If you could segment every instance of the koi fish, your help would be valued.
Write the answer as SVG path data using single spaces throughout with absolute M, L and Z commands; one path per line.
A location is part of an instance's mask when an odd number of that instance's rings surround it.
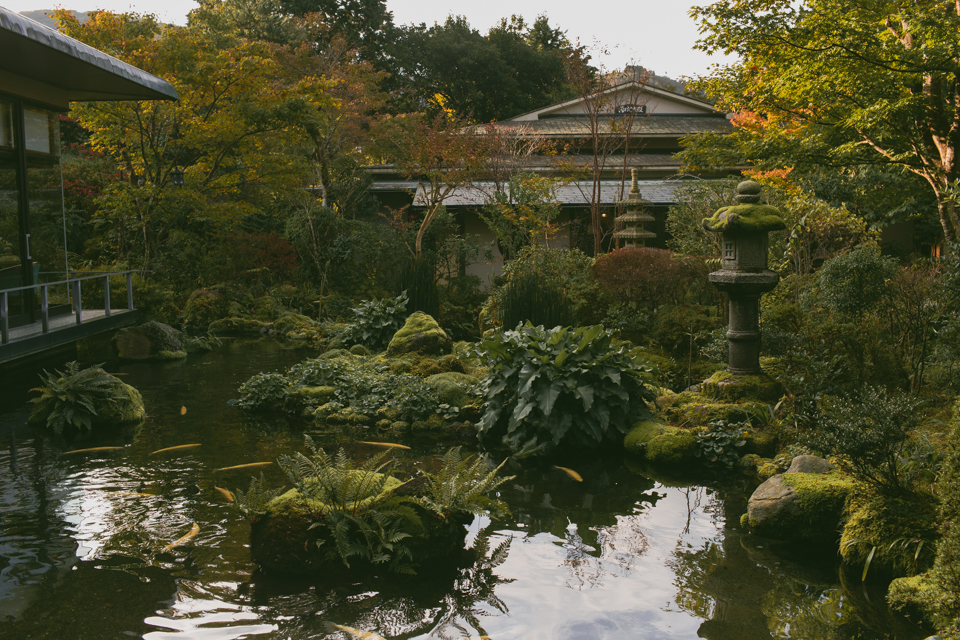
M 235 495 L 230 491 L 226 489 L 220 487 L 214 486 L 215 489 L 229 502 L 235 502 Z
M 232 466 L 223 468 L 215 469 L 214 472 L 218 472 L 229 471 L 259 467 L 271 465 L 274 463 L 272 462 L 257 462 L 253 463 L 250 463 Z
M 99 452 L 106 451 L 110 451 L 117 450 L 125 448 L 121 446 L 102 446 L 104 447 L 85 448 L 87 449 L 74 450 L 66 452 L 59 454 L 62 456 L 81 453 Z
M 190 540 L 199 533 L 200 527 L 194 522 L 189 532 L 177 540 L 169 544 L 163 548 L 164 552 L 168 551 Z
M 153 452 L 149 454 L 150 456 L 162 453 L 171 451 L 184 449 L 198 447 L 202 444 L 185 444 L 161 449 Z
M 559 466 L 554 465 L 553 468 L 562 471 L 568 475 L 569 477 L 578 482 L 583 482 L 583 478 L 580 474 L 573 470 L 565 467 Z
M 325 624 L 329 632 L 342 631 L 356 638 L 363 640 L 387 640 L 374 632 L 363 631 L 349 626 L 340 625 L 330 622 L 326 622 Z
M 187 411 L 186 407 L 184 406 L 182 406 L 180 410 L 180 415 L 185 415 Z
M 359 444 L 364 444 L 373 446 L 377 446 L 387 448 L 393 448 L 405 450 L 410 450 L 409 446 L 399 444 L 382 442 L 362 441 L 358 441 Z

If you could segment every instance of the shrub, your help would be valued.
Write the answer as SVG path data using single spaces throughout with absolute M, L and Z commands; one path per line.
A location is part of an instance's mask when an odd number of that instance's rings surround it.
M 629 248 L 615 251 L 599 256 L 592 267 L 599 285 L 616 300 L 630 302 L 637 308 L 645 307 L 656 308 L 666 304 L 682 304 L 694 272 L 688 260 L 677 258 L 669 250 L 653 248 Z
M 888 291 L 887 281 L 897 273 L 897 265 L 895 259 L 882 256 L 878 248 L 871 246 L 862 246 L 851 252 L 835 257 L 825 262 L 818 273 L 819 295 L 818 300 L 831 310 L 854 317 L 859 317 L 874 307 Z
M 562 288 L 559 284 L 535 272 L 523 271 L 515 274 L 505 287 L 499 308 L 498 320 L 501 327 L 514 327 L 525 322 L 529 322 L 549 327 L 568 326 L 575 323 L 572 309 Z
M 805 435 L 805 444 L 821 452 L 839 456 L 840 465 L 857 479 L 869 484 L 882 493 L 899 494 L 906 490 L 904 478 L 898 466 L 910 433 L 918 425 L 917 401 L 905 395 L 889 395 L 886 391 L 866 386 L 858 397 L 838 397 L 820 410 L 817 416 L 818 427 Z
M 341 337 L 344 342 L 350 344 L 360 344 L 379 351 L 384 350 L 395 333 L 403 326 L 407 316 L 408 299 L 406 290 L 394 299 L 374 300 L 364 302 L 353 308 L 353 320 L 345 329 Z
M 479 344 L 478 351 L 486 356 L 490 371 L 483 383 L 485 402 L 479 429 L 481 437 L 498 439 L 519 455 L 541 453 L 559 445 L 588 446 L 619 442 L 635 421 L 653 418 L 645 402 L 654 400 L 654 394 L 644 383 L 651 369 L 640 364 L 638 354 L 613 343 L 612 333 L 599 325 L 574 329 L 566 328 L 546 329 L 528 324 L 489 338 Z
M 435 392 L 420 376 L 391 373 L 385 364 L 350 355 L 344 358 L 316 358 L 294 365 L 286 374 L 274 373 L 260 373 L 252 377 L 239 388 L 241 396 L 234 404 L 248 410 L 283 410 L 296 414 L 316 409 L 321 400 L 316 396 L 300 393 L 303 388 L 335 387 L 334 400 L 345 408 L 371 416 L 383 407 L 396 409 L 398 420 L 412 422 L 446 411 Z
M 434 261 L 424 254 L 413 259 L 406 265 L 401 280 L 403 286 L 409 294 L 409 305 L 410 311 L 420 311 L 433 317 L 438 317 L 440 309 L 440 297 L 437 282 L 437 270 Z
M 960 637 L 960 403 L 954 407 L 953 427 L 948 437 L 944 464 L 936 486 L 940 502 L 937 520 L 940 534 L 934 566 L 929 572 L 920 576 L 895 581 L 891 586 L 889 598 L 894 606 L 898 608 L 908 605 L 919 605 L 926 617 L 932 621 L 943 638 L 955 640 Z

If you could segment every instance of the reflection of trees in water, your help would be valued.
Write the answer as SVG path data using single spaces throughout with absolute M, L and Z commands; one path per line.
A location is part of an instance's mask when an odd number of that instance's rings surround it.
M 469 637 L 474 631 L 482 636 L 486 634 L 479 618 L 489 613 L 480 605 L 486 605 L 502 614 L 508 614 L 507 605 L 496 595 L 495 590 L 498 585 L 514 581 L 499 577 L 493 571 L 507 559 L 512 538 L 507 538 L 489 553 L 490 538 L 484 531 L 478 537 L 473 548 L 476 560 L 472 565 L 460 570 L 451 590 L 443 599 L 437 615 L 431 621 L 432 634 L 442 639 Z
M 643 516 L 632 516 L 617 516 L 617 523 L 613 525 L 593 527 L 589 530 L 596 536 L 597 543 L 595 547 L 585 542 L 579 533 L 579 525 L 571 522 L 567 527 L 564 541 L 562 545 L 566 552 L 562 565 L 568 567 L 570 574 L 566 583 L 568 587 L 579 590 L 604 586 L 603 578 L 607 575 L 625 575 L 632 570 L 638 557 L 647 552 L 648 542 L 643 527 Z

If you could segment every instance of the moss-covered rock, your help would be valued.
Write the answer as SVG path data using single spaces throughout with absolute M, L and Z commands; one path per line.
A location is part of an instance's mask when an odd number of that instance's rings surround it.
M 111 342 L 118 357 L 123 360 L 139 361 L 154 360 L 178 360 L 188 357 L 181 333 L 168 325 L 155 321 L 151 321 L 140 325 L 121 329 L 113 335 Z
M 825 473 L 790 473 L 774 475 L 757 488 L 748 503 L 749 527 L 759 535 L 777 539 L 824 539 L 835 538 L 843 518 L 846 502 L 855 487 L 855 482 L 851 477 L 836 471 Z
M 297 393 L 305 403 L 314 406 L 322 406 L 327 404 L 334 398 L 336 391 L 336 387 L 326 386 L 316 386 L 314 387 L 298 387 Z
M 227 294 L 222 287 L 208 289 L 198 289 L 191 293 L 186 302 L 180 317 L 182 323 L 187 331 L 206 332 L 213 321 L 225 318 L 237 313 L 231 314 L 231 302 Z
M 635 454 L 645 454 L 647 444 L 651 439 L 664 433 L 666 427 L 658 422 L 650 420 L 635 422 L 633 426 L 624 439 L 624 446 L 627 452 Z
M 211 322 L 207 330 L 212 334 L 217 335 L 255 335 L 266 333 L 270 326 L 268 323 L 254 319 L 242 317 L 228 317 Z
M 444 421 L 442 417 L 438 415 L 432 415 L 424 420 L 414 421 L 409 428 L 414 431 L 441 431 L 444 427 Z
M 425 382 L 436 392 L 441 402 L 458 407 L 462 407 L 471 402 L 473 398 L 469 392 L 470 387 L 479 383 L 478 379 L 465 374 L 449 372 L 432 375 L 426 378 Z
M 781 472 L 777 464 L 772 461 L 767 461 L 759 465 L 756 472 L 757 478 L 762 481 L 765 481 Z
M 469 372 L 467 367 L 458 354 L 453 353 L 437 358 L 437 364 L 443 372 L 449 372 L 465 374 Z
M 293 313 L 287 313 L 282 315 L 273 322 L 272 330 L 287 339 L 299 341 L 319 339 L 323 337 L 323 331 L 319 324 L 314 320 L 306 316 Z
M 438 324 L 431 316 L 418 311 L 410 315 L 401 329 L 395 333 L 388 346 L 387 355 L 392 357 L 404 353 L 420 353 L 438 356 L 451 353 L 452 349 L 452 339 Z
M 115 377 L 108 374 L 110 393 L 115 399 L 95 406 L 96 414 L 90 417 L 91 422 L 90 431 L 95 434 L 100 431 L 111 430 L 140 423 L 146 418 L 146 414 L 142 397 L 138 390 Z M 53 397 L 42 399 L 36 404 L 28 419 L 28 425 L 39 428 L 48 428 L 48 419 L 53 411 L 58 410 L 56 401 Z M 71 435 L 77 430 L 71 427 L 65 430 Z
M 338 402 L 332 401 L 318 407 L 314 413 L 314 415 L 317 420 L 324 421 L 330 416 L 335 414 L 344 409 L 343 405 Z
M 645 459 L 649 464 L 657 466 L 674 466 L 694 464 L 696 457 L 697 443 L 694 435 L 691 431 L 674 427 L 666 427 L 664 432 L 651 438 L 646 445 Z
M 862 568 L 872 552 L 870 571 L 895 576 L 914 575 L 927 569 L 932 565 L 935 554 L 935 542 L 938 537 L 936 526 L 936 498 L 928 493 L 918 493 L 906 496 L 884 496 L 862 487 L 851 496 L 847 506 L 847 516 L 840 543 L 840 552 L 845 562 Z
M 745 375 L 735 374 L 728 371 L 719 371 L 700 384 L 700 390 L 703 395 L 718 400 L 722 400 L 730 402 L 741 401 L 752 401 L 764 403 L 775 403 L 783 396 L 783 385 L 766 375 Z
M 340 348 L 336 348 L 323 352 L 319 357 L 324 359 L 328 359 L 349 358 L 354 355 L 348 350 Z

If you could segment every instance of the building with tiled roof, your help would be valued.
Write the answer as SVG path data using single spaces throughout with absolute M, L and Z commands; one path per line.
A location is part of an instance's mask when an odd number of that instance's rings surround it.
M 610 211 L 603 214 L 603 224 L 610 229 L 606 244 L 613 243 L 614 222 L 618 204 L 624 201 L 630 188 L 631 170 L 636 170 L 638 191 L 656 220 L 646 227 L 658 235 L 647 246 L 664 246 L 666 213 L 678 186 L 689 180 L 717 177 L 735 172 L 700 176 L 682 175 L 680 163 L 675 157 L 682 138 L 699 133 L 729 130 L 732 126 L 728 116 L 703 100 L 669 90 L 682 88 L 678 83 L 643 83 L 629 77 L 625 81 L 607 90 L 602 99 L 611 112 L 591 117 L 586 99 L 580 98 L 552 105 L 493 124 L 476 126 L 477 135 L 488 135 L 493 128 L 514 137 L 533 140 L 563 152 L 529 156 L 517 161 L 516 171 L 531 172 L 560 179 L 555 195 L 562 211 L 562 231 L 554 246 L 578 247 L 590 253 L 593 244 L 584 236 L 590 233 L 590 213 L 593 179 L 571 173 L 571 169 L 591 167 L 593 158 L 594 127 L 599 138 L 623 137 L 624 121 L 629 129 L 625 153 L 617 148 L 606 156 L 599 178 L 599 203 Z M 495 184 L 481 179 L 469 187 L 456 190 L 445 199 L 445 206 L 458 212 L 465 232 L 493 241 L 493 235 L 473 211 L 490 201 Z M 422 204 L 423 187 L 416 181 L 401 179 L 390 164 L 367 167 L 374 179 L 371 189 L 381 201 L 395 208 L 408 203 L 415 209 Z M 495 265 L 472 265 L 467 271 L 484 277 L 500 269 Z M 629 118 L 623 115 L 624 109 L 630 109 Z

